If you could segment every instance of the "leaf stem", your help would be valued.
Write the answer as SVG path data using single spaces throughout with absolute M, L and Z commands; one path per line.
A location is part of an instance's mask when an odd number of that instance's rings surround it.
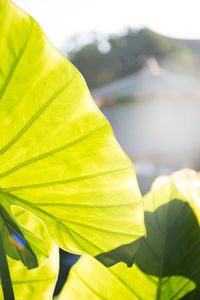
M 2 236 L 2 232 L 0 230 L 0 273 L 2 289 L 3 290 L 4 300 L 15 300 L 12 283 L 10 275 L 9 268 L 8 264 L 5 250 Z

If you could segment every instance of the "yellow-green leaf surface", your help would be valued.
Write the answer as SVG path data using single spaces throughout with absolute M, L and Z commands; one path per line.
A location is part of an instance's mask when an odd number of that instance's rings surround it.
M 178 188 L 185 196 L 192 207 L 195 213 L 199 223 L 200 225 L 200 176 L 200 172 L 195 172 L 197 171 L 187 168 L 186 169 L 182 169 L 175 172 L 170 176 L 159 176 L 154 182 L 152 186 L 152 190 L 156 189 L 167 183 L 171 179 Z
M 131 163 L 121 149 L 114 136 L 110 125 L 92 100 L 84 79 L 74 66 L 61 55 L 48 41 L 38 24 L 30 17 L 8 0 L 0 0 L 0 153 L 0 202 L 10 215 L 10 206 L 15 205 L 23 208 L 35 215 L 44 222 L 50 234 L 59 246 L 66 250 L 78 253 L 88 253 L 94 256 L 131 242 L 145 234 L 143 218 L 143 206 L 134 171 Z
M 192 208 L 185 197 L 184 197 L 171 180 L 166 185 L 148 194 L 144 198 L 145 214 L 145 222 L 147 230 L 147 237 L 143 240 L 137 253 L 133 267 L 127 268 L 124 264 L 120 263 L 110 268 L 106 268 L 92 257 L 84 257 L 73 267 L 66 285 L 61 293 L 59 300 L 69 299 L 68 300 L 104 299 L 119 300 L 123 299 L 162 300 L 189 299 L 199 299 L 200 291 L 200 231 L 198 221 Z
M 0 203 L 1 233 L 3 237 L 5 249 L 7 254 L 11 257 L 16 260 L 21 260 L 25 266 L 27 266 L 29 269 L 37 267 L 48 255 L 47 247 L 43 241 L 37 236 L 33 233 L 22 226 L 18 222 L 14 221 L 12 217 L 13 217 L 10 212 L 10 216 Z M 21 243 L 24 246 L 20 247 L 20 245 Z M 15 243 L 17 236 L 17 244 Z M 20 239 L 20 244 L 18 242 Z
M 41 266 L 35 269 L 31 270 L 27 270 L 21 262 L 8 258 L 8 261 L 16 300 L 26 300 L 24 299 L 33 300 L 39 299 L 44 300 L 51 300 L 53 295 L 54 290 L 57 278 L 59 266 L 59 257 L 58 246 L 53 242 L 43 224 L 37 219 L 23 210 L 15 208 L 14 210 L 14 214 L 20 222 L 31 230 L 36 234 L 42 237 L 46 244 L 48 248 L 49 256 Z M 0 299 L 4 299 L 2 294 L 2 290 L 0 287 Z

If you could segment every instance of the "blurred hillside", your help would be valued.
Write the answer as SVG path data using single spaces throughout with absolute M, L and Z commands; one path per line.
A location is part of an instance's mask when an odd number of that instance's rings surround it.
M 129 30 L 122 36 L 111 36 L 106 39 L 94 34 L 89 44 L 81 46 L 81 37 L 77 37 L 74 41 L 74 50 L 67 55 L 84 76 L 96 103 L 109 121 L 121 146 L 134 163 L 142 192 L 144 193 L 148 191 L 152 182 L 155 177 L 164 173 L 169 174 L 175 170 L 187 167 L 199 169 L 200 163 L 199 153 L 200 149 L 200 134 L 198 129 L 200 125 L 199 113 L 200 109 L 200 90 L 199 86 L 200 72 L 200 40 L 184 40 L 168 38 L 155 33 L 148 29 L 144 28 L 139 30 Z
M 200 65 L 200 41 L 194 40 L 178 40 L 165 37 L 155 33 L 148 29 L 144 28 L 140 30 L 134 30 L 130 29 L 122 36 L 111 36 L 103 40 L 94 36 L 92 42 L 81 47 L 80 48 L 78 36 L 73 41 L 74 45 L 73 50 L 66 55 L 84 76 L 90 89 L 105 85 L 126 76 L 134 73 L 143 68 L 148 58 L 153 56 L 158 62 L 160 66 L 166 69 L 174 71 L 181 72 L 200 77 L 199 67 Z

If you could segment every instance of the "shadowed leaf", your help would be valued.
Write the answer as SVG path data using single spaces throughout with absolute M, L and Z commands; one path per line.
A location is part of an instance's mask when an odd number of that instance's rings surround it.
M 71 300 L 80 299 L 117 299 L 168 300 L 183 299 L 198 299 L 200 288 L 200 230 L 197 218 L 190 203 L 177 188 L 171 180 L 167 184 L 156 190 L 151 192 L 144 197 L 145 215 L 145 222 L 147 230 L 147 238 L 142 240 L 135 258 L 135 263 L 131 268 L 127 268 L 124 264 L 120 263 L 110 268 L 106 268 L 91 257 L 84 257 L 73 267 L 66 285 L 61 293 L 59 300 L 67 299 Z

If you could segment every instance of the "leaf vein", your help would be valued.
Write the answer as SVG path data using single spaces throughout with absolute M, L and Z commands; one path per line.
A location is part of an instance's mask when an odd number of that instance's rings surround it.
M 106 298 L 101 294 L 100 294 L 94 289 L 85 281 L 81 278 L 83 277 L 80 277 L 79 273 L 74 270 L 73 271 L 82 283 L 93 293 L 99 298 L 105 300 L 107 300 L 107 298 Z
M 25 41 L 25 42 L 18 55 L 15 60 L 13 65 L 12 66 L 4 83 L 0 92 L 0 100 L 4 94 L 4 92 L 5 92 L 8 85 L 11 79 L 14 72 L 15 72 L 16 68 L 19 63 L 21 58 L 24 53 L 30 39 L 30 37 L 32 33 L 33 26 L 33 22 L 31 22 L 31 29 L 26 40 Z
M 80 142 L 88 137 L 105 126 L 105 122 L 103 125 L 103 126 L 97 128 L 91 131 L 85 135 L 70 143 L 68 143 L 62 146 L 52 150 L 43 154 L 28 160 L 23 162 L 8 170 L 0 174 L 0 178 L 1 178 L 5 177 L 18 170 L 30 164 L 48 157 L 61 151 L 73 146 L 74 145 Z
M 105 232 L 115 234 L 129 236 L 134 236 L 130 233 L 126 233 L 117 231 L 113 231 L 108 229 L 97 227 L 89 224 L 81 223 L 79 222 L 66 219 L 60 218 L 61 221 L 65 222 L 79 226 L 84 227 L 91 228 L 96 230 Z M 133 234 L 135 235 L 137 236 L 141 236 L 141 234 Z
M 57 206 L 55 207 L 61 206 L 74 207 L 81 208 L 79 207 L 90 208 L 111 208 L 116 207 L 131 206 L 137 204 L 135 203 L 139 203 L 142 201 L 138 200 L 140 201 L 133 202 L 129 203 L 131 202 L 126 203 L 116 204 L 103 205 L 83 204 L 64 203 L 56 203 L 58 202 L 50 203 L 36 203 L 34 204 L 40 207 L 45 206 Z
M 22 186 L 11 187 L 5 188 L 1 188 L 2 191 L 8 192 L 20 190 L 29 189 L 39 188 L 51 186 L 63 184 L 90 179 L 97 177 L 106 175 L 121 171 L 133 168 L 131 167 L 123 167 L 125 168 L 116 169 L 98 173 L 91 174 L 79 177 L 72 178 L 64 180 L 48 182 L 35 184 L 28 185 Z
M 67 86 L 69 86 L 74 79 L 76 75 L 76 72 L 75 75 L 63 86 L 44 104 L 32 117 L 18 133 L 15 137 L 10 140 L 0 151 L 0 155 L 1 155 L 6 152 L 9 148 L 15 144 L 20 138 L 31 126 L 41 115 L 49 106 L 55 99 L 55 98 L 65 90 Z

